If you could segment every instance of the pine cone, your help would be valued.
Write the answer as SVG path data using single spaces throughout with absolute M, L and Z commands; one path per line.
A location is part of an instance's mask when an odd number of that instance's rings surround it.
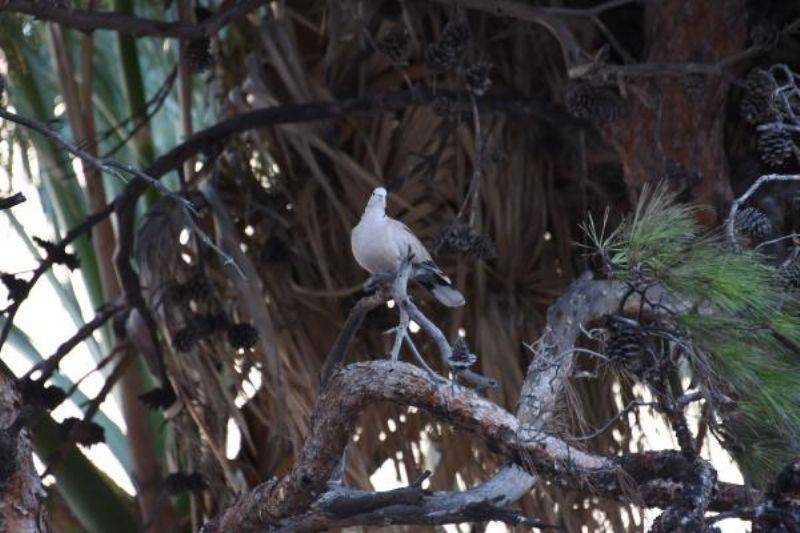
M 445 26 L 439 41 L 446 44 L 454 49 L 458 50 L 459 54 L 463 54 L 471 38 L 471 32 L 469 27 L 465 21 L 461 20 L 450 20 Z
M 228 341 L 231 346 L 236 349 L 251 349 L 255 347 L 259 337 L 258 330 L 250 324 L 246 323 L 237 323 L 229 326 L 227 330 Z
M 46 386 L 39 380 L 33 380 L 26 378 L 17 382 L 17 387 L 22 397 L 23 404 L 39 409 L 50 411 L 59 406 L 66 398 L 66 392 L 62 389 L 53 385 Z
M 744 89 L 744 95 L 741 102 L 741 112 L 746 121 L 755 125 L 772 122 L 778 119 L 778 113 L 774 103 L 774 96 L 778 86 L 774 78 L 767 72 L 761 69 L 753 69 L 748 74 L 743 81 Z
M 627 369 L 640 377 L 649 369 L 644 355 L 644 345 L 645 339 L 640 327 L 632 321 L 623 317 L 612 315 L 607 318 L 607 327 L 610 334 L 606 346 L 606 354 L 611 363 Z
M 455 99 L 447 96 L 440 95 L 435 97 L 432 103 L 432 108 L 435 114 L 443 118 L 448 121 L 456 122 L 460 116 L 458 104 Z
M 206 300 L 211 293 L 211 286 L 210 282 L 206 276 L 199 272 L 197 272 L 185 283 L 182 286 L 182 292 L 186 299 L 198 302 Z
M 62 439 L 66 440 L 70 437 L 74 438 L 74 442 L 86 446 L 105 442 L 104 428 L 93 422 L 86 422 L 77 418 L 71 417 L 63 420 L 59 425 L 59 429 L 61 433 Z
M 794 144 L 790 134 L 786 131 L 782 129 L 767 129 L 759 132 L 758 139 L 758 149 L 764 162 L 771 167 L 777 167 L 781 165 L 792 156 Z
M 756 208 L 748 207 L 737 211 L 734 221 L 734 225 L 736 230 L 751 237 L 755 241 L 760 242 L 772 235 L 774 228 L 770 220 L 763 212 Z
M 430 44 L 426 49 L 425 54 L 425 61 L 427 66 L 431 69 L 437 71 L 448 71 L 454 69 L 458 64 L 460 57 L 453 49 L 438 42 Z
M 409 38 L 406 30 L 398 30 L 387 33 L 376 45 L 377 49 L 393 63 L 404 63 L 408 50 Z
M 779 269 L 777 273 L 779 281 L 786 286 L 795 289 L 800 289 L 800 261 L 793 261 L 793 262 Z
M 470 226 L 466 224 L 454 223 L 446 227 L 444 231 L 437 237 L 434 248 L 444 248 L 447 252 L 466 254 L 478 259 L 488 259 L 496 256 L 496 247 L 493 241 L 487 236 L 479 234 Z
M 465 23 L 458 21 L 449 21 L 443 30 L 440 39 L 427 47 L 425 55 L 426 64 L 433 70 L 444 71 L 452 70 L 457 67 L 465 51 L 470 39 L 470 32 L 469 28 Z
M 164 481 L 164 487 L 167 493 L 171 495 L 177 495 L 183 492 L 199 492 L 206 489 L 207 485 L 202 475 L 197 472 L 190 473 L 176 472 L 168 475 Z
M 198 339 L 197 331 L 192 326 L 186 326 L 176 332 L 172 342 L 173 347 L 177 352 L 185 353 L 189 352 L 194 346 Z
M 18 278 L 14 275 L 6 273 L 2 273 L 0 276 L 0 280 L 6 288 L 8 293 L 8 299 L 12 301 L 19 301 L 25 298 L 29 289 L 28 282 L 22 279 Z
M 167 388 L 158 387 L 151 390 L 138 396 L 139 400 L 150 410 L 166 409 L 172 405 L 177 399 L 176 395 L 171 386 L 165 387 Z
M 459 336 L 452 346 L 451 355 L 448 361 L 448 365 L 455 370 L 465 370 L 472 366 L 477 361 L 477 357 L 475 354 L 471 353 L 465 337 Z
M 577 118 L 589 120 L 598 123 L 613 121 L 619 116 L 621 109 L 621 101 L 618 95 L 610 88 L 603 86 L 597 86 L 583 81 L 569 85 L 565 97 L 565 102 L 568 112 Z
M 191 72 L 196 73 L 202 72 L 209 68 L 213 63 L 213 57 L 210 50 L 211 44 L 210 38 L 206 37 L 199 38 L 190 40 L 186 45 L 184 51 L 184 58 Z
M 468 90 L 476 96 L 481 96 L 485 94 L 491 85 L 491 80 L 489 75 L 491 68 L 491 64 L 484 62 L 478 62 L 467 67 L 464 71 L 464 80 Z

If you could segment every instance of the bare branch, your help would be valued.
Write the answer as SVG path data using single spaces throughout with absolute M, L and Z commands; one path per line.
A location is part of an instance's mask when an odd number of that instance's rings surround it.
M 344 325 L 327 356 L 323 364 L 320 379 L 320 387 L 324 387 L 331 375 L 341 363 L 346 354 L 348 346 L 357 332 L 368 312 L 386 302 L 386 296 L 382 291 L 378 291 L 362 298 L 353 306 Z
M 552 436 L 540 432 L 535 439 L 523 439 L 518 420 L 499 406 L 460 386 L 441 383 L 419 368 L 405 363 L 380 360 L 353 364 L 334 374 L 316 404 L 311 432 L 292 472 L 278 480 L 264 483 L 245 495 L 216 520 L 209 531 L 256 530 L 268 524 L 278 525 L 291 517 L 305 514 L 328 489 L 328 481 L 337 469 L 359 413 L 376 402 L 383 401 L 418 407 L 445 422 L 485 440 L 490 448 L 526 465 L 528 469 L 553 481 L 578 490 L 593 490 L 596 494 L 622 501 L 628 501 L 632 483 L 639 486 L 644 505 L 667 508 L 674 503 L 684 488 L 683 479 L 691 481 L 692 465 L 678 451 L 635 453 L 620 457 L 608 457 L 583 452 Z M 741 486 L 714 484 L 714 495 L 708 505 L 711 510 L 726 511 L 744 502 L 752 495 Z M 500 480 L 510 476 L 520 483 L 521 493 L 509 493 L 509 497 L 520 497 L 528 488 L 524 472 L 503 469 Z
M 539 521 L 531 519 L 516 511 L 503 506 L 506 496 L 496 489 L 509 489 L 514 480 L 505 480 L 502 486 L 481 485 L 477 488 L 459 493 L 445 492 L 428 492 L 412 486 L 384 492 L 374 492 L 338 487 L 326 493 L 317 501 L 309 512 L 281 522 L 276 531 L 316 531 L 337 527 L 401 524 L 406 525 L 435 525 L 470 522 L 502 521 L 513 526 L 524 526 L 544 529 L 554 527 Z
M 31 15 L 38 19 L 58 23 L 66 27 L 86 32 L 97 30 L 110 30 L 139 37 L 145 36 L 178 38 L 183 39 L 194 39 L 212 36 L 234 19 L 268 3 L 266 0 L 241 0 L 228 9 L 219 11 L 207 19 L 196 24 L 177 22 L 169 22 L 150 19 L 146 19 L 115 12 L 94 11 L 61 7 L 58 3 L 22 0 L 8 0 L 0 9 L 0 15 L 4 12 Z
M 20 191 L 8 197 L 0 198 L 0 210 L 10 209 L 11 208 L 26 201 L 26 197 Z
M 560 401 L 565 385 L 565 379 L 571 375 L 574 363 L 574 347 L 582 328 L 592 321 L 615 311 L 627 289 L 625 284 L 592 280 L 590 275 L 585 275 L 572 285 L 558 301 L 554 303 L 548 311 L 548 321 L 544 332 L 535 346 L 533 360 L 529 366 L 521 392 L 517 415 L 524 426 L 534 432 L 544 430 L 557 410 L 555 405 Z
M 122 309 L 123 306 L 117 305 L 109 305 L 99 311 L 96 316 L 82 327 L 70 338 L 61 344 L 51 356 L 33 366 L 20 380 L 30 378 L 33 373 L 37 371 L 41 371 L 41 377 L 38 379 L 43 382 L 49 379 L 58 367 L 62 359 L 67 355 L 78 345 L 91 335 Z

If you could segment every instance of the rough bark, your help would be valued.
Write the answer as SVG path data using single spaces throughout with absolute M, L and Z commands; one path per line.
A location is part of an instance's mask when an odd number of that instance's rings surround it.
M 295 466 L 290 473 L 278 480 L 264 483 L 245 495 L 206 528 L 207 532 L 231 530 L 242 531 L 257 531 L 269 526 L 278 527 L 309 511 L 318 499 L 329 492 L 328 483 L 336 471 L 359 414 L 367 407 L 379 401 L 387 401 L 422 409 L 443 421 L 483 439 L 492 450 L 505 455 L 535 473 L 563 486 L 624 502 L 636 502 L 646 506 L 667 508 L 682 500 L 694 467 L 677 451 L 637 453 L 617 458 L 583 452 L 552 436 L 540 432 L 535 438 L 522 438 L 518 419 L 495 404 L 462 387 L 442 383 L 421 369 L 406 363 L 382 360 L 350 365 L 334 375 L 316 405 L 311 432 Z M 751 494 L 743 486 L 714 486 L 708 508 L 717 511 L 729 510 L 743 504 Z M 421 504 L 415 517 L 425 516 L 425 505 Z M 526 482 L 517 475 L 515 483 Z
M 5 374 L 0 373 L 0 481 L 0 530 L 18 533 L 37 533 L 47 531 L 43 502 L 45 493 L 33 464 L 32 453 L 32 446 L 27 430 L 21 425 L 19 399 L 12 382 Z
M 701 214 L 708 223 L 716 221 L 732 198 L 723 138 L 723 124 L 730 78 L 717 74 L 689 74 L 688 70 L 682 74 L 667 74 L 622 78 L 622 85 L 627 87 L 628 106 L 624 115 L 604 128 L 603 133 L 618 152 L 629 191 L 636 197 L 644 185 L 666 179 L 675 190 L 689 189 L 691 200 L 711 207 L 714 211 Z M 665 0 L 645 3 L 645 56 L 642 63 L 666 64 L 701 63 L 712 65 L 743 51 L 747 36 L 745 0 Z

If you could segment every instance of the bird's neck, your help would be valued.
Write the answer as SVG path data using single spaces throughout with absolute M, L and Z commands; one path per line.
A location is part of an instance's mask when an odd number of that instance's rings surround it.
M 382 219 L 386 216 L 384 208 L 378 207 L 368 207 L 364 212 L 362 216 L 362 220 L 378 221 Z

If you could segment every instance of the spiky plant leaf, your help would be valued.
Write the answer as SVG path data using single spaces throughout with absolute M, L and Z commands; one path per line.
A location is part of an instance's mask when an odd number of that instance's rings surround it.
M 644 192 L 634 215 L 622 224 L 611 243 L 604 243 L 616 276 L 630 279 L 633 272 L 644 272 L 665 286 L 674 296 L 693 305 L 673 319 L 691 341 L 694 372 L 720 397 L 731 397 L 735 403 L 734 411 L 721 413 L 735 442 L 730 444 L 746 477 L 757 483 L 770 479 L 782 465 L 785 459 L 800 452 L 800 389 L 795 385 L 800 372 L 800 360 L 797 355 L 800 344 L 800 321 L 796 313 L 798 304 L 795 294 L 787 294 L 766 258 L 756 252 L 737 250 L 724 241 L 719 233 L 702 233 L 695 219 L 696 209 L 679 205 L 664 187 Z

